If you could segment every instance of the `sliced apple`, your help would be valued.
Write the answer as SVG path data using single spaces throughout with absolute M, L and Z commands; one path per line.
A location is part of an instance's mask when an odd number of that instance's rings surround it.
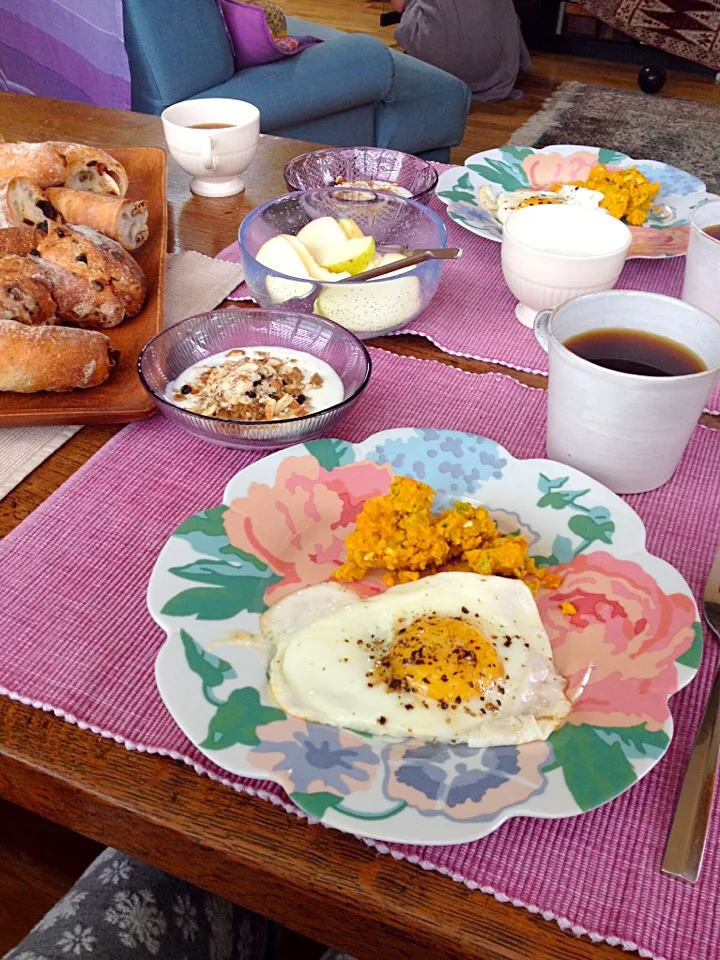
M 298 232 L 295 238 L 302 242 L 316 260 L 321 262 L 325 253 L 332 257 L 332 251 L 347 242 L 347 236 L 337 220 L 329 216 L 315 219 L 311 221 Z
M 370 267 L 375 254 L 375 240 L 371 237 L 362 237 L 347 240 L 340 246 L 331 251 L 324 253 L 320 260 L 320 265 L 335 274 L 342 273 L 348 273 L 354 275 L 361 273 Z
M 395 252 L 382 254 L 378 265 L 384 265 L 397 262 L 406 259 L 405 255 Z M 411 266 L 405 268 L 396 270 L 393 274 L 394 277 L 405 273 L 415 268 Z
M 421 308 L 421 289 L 419 280 L 412 275 L 391 280 L 387 279 L 349 285 L 324 286 L 314 304 L 314 312 L 338 323 L 351 331 L 378 332 L 398 328 L 411 319 Z
M 310 279 L 310 275 L 297 251 L 287 235 L 278 235 L 265 242 L 257 252 L 256 259 L 267 268 L 289 276 L 305 279 Z M 302 283 L 297 283 L 278 277 L 266 277 L 266 288 L 271 299 L 275 303 L 282 303 L 292 299 L 307 297 L 314 289 L 312 284 Z
M 256 255 L 256 259 L 262 264 L 272 270 L 292 276 L 307 279 L 310 275 L 300 255 L 296 249 L 293 242 L 295 238 L 285 235 L 278 235 L 271 238 L 262 245 Z
M 292 245 L 301 259 L 310 277 L 313 279 L 321 280 L 325 282 L 333 282 L 350 276 L 350 272 L 343 272 L 339 274 L 330 271 L 319 265 L 305 245 L 296 237 L 288 235 L 286 238 Z
M 337 221 L 338 223 L 348 239 L 362 238 L 364 235 L 359 226 L 353 218 L 343 218 Z

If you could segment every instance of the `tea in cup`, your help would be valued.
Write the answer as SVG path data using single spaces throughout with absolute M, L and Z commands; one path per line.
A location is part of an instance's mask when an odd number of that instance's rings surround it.
M 221 98 L 208 98 L 184 101 L 166 108 L 161 115 L 166 141 L 171 154 L 180 167 L 192 176 L 190 187 L 193 193 L 208 197 L 222 197 L 236 194 L 244 190 L 244 182 L 240 175 L 246 170 L 253 158 L 258 144 L 260 116 L 257 107 L 244 101 Z
M 503 273 L 508 286 L 519 302 L 515 310 L 516 319 L 530 328 L 538 311 L 555 307 L 566 301 L 583 294 L 612 288 L 619 278 L 631 244 L 632 236 L 628 227 L 602 210 L 557 204 L 549 204 L 520 208 L 512 212 L 503 225 L 501 256 Z
M 572 466 L 592 476 L 617 493 L 640 493 L 660 487 L 672 476 L 711 393 L 720 378 L 720 321 L 686 302 L 662 295 L 635 291 L 610 291 L 578 297 L 553 310 L 539 313 L 535 322 L 536 338 L 549 355 L 547 456 Z

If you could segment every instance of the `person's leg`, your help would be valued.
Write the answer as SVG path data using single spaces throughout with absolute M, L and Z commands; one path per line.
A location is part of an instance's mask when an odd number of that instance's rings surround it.
M 88 956 L 86 960 L 117 960 L 134 957 L 152 957 L 158 960 L 265 960 L 268 922 L 262 917 L 111 849 L 107 849 L 98 857 L 68 894 L 55 906 L 20 944 L 6 955 L 5 960 L 63 960 Z
M 395 35 L 398 44 L 410 55 L 456 76 L 469 86 L 475 99 L 493 101 L 505 99 L 513 95 L 518 71 L 530 69 L 529 56 L 521 34 L 519 21 L 511 0 L 474 0 L 473 4 L 462 0 L 411 0 Z

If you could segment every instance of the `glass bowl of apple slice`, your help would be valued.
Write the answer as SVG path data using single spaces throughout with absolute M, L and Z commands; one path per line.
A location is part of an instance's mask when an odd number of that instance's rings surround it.
M 254 298 L 263 307 L 312 313 L 332 320 L 364 339 L 399 330 L 428 306 L 440 283 L 444 261 L 432 260 L 374 279 L 355 282 L 351 278 L 377 266 L 404 259 L 408 252 L 447 246 L 447 229 L 438 215 L 421 203 L 394 195 L 362 188 L 333 187 L 288 194 L 257 207 L 241 224 L 239 242 L 246 282 Z

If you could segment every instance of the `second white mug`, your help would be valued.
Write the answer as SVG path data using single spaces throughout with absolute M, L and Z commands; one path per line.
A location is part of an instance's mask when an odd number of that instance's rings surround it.
M 550 458 L 571 465 L 602 482 L 616 493 L 640 493 L 659 487 L 671 478 L 707 401 L 720 376 L 720 321 L 685 302 L 661 295 L 634 291 L 609 291 L 580 297 L 537 316 L 535 326 L 536 338 L 549 355 L 547 453 Z M 706 368 L 697 372 L 675 376 L 647 376 L 610 369 L 575 354 L 565 344 L 576 336 L 603 330 L 636 331 L 668 339 L 692 352 Z

